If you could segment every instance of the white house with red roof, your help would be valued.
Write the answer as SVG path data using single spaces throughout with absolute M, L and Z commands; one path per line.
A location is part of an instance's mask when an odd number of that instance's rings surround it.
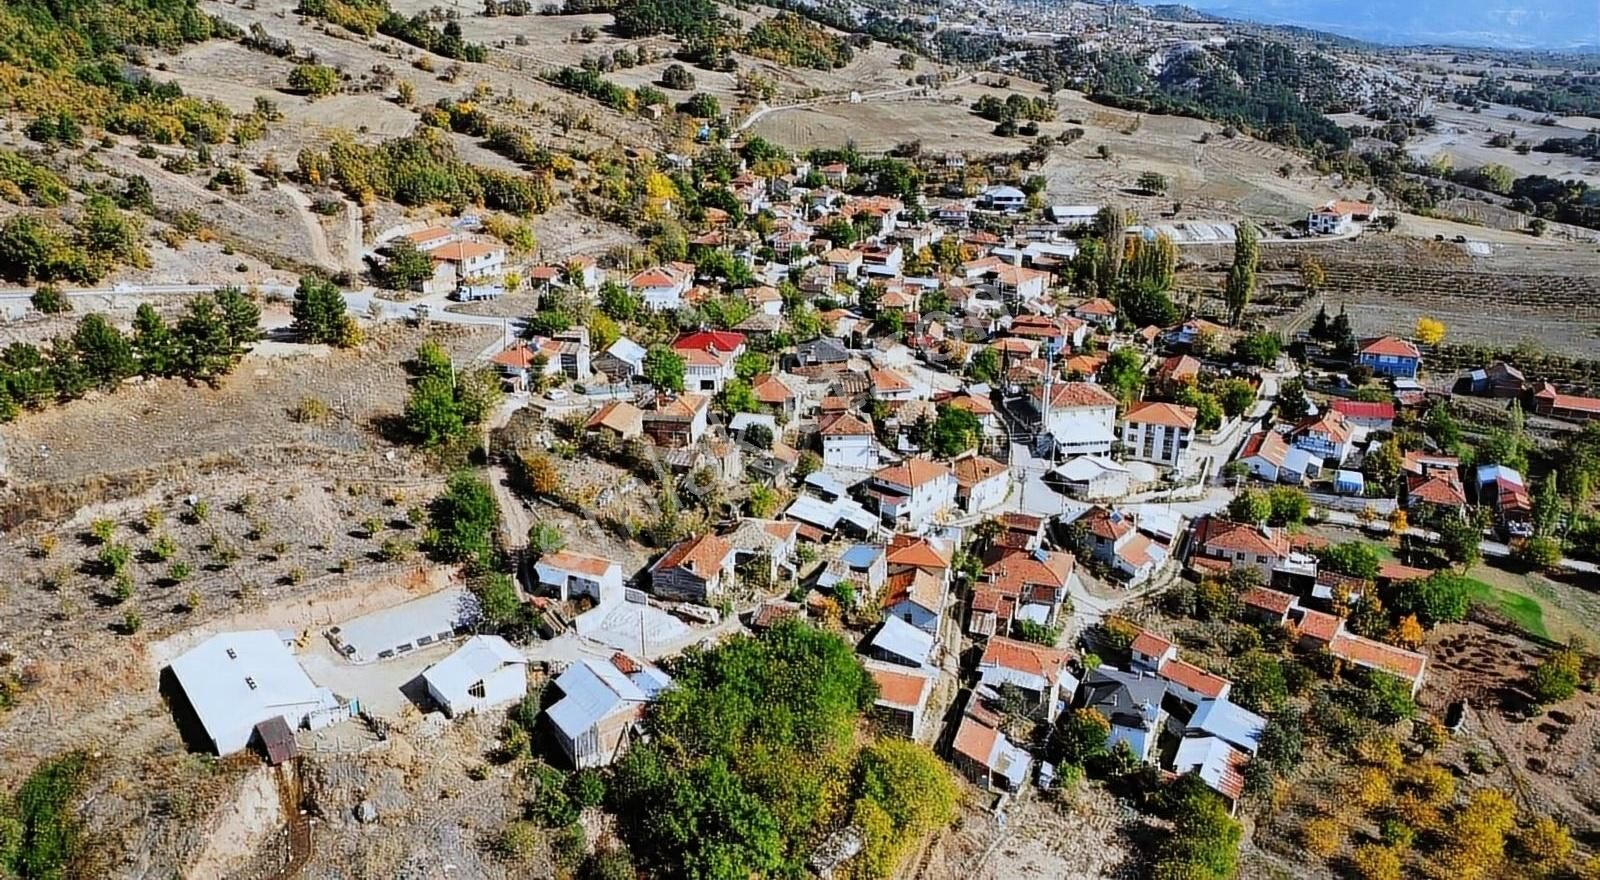
M 1049 385 L 1049 401 L 1045 401 L 1045 388 L 1041 385 L 1034 395 L 1036 409 L 1041 410 L 1041 431 L 1049 436 L 1056 450 L 1067 456 L 1109 454 L 1117 439 L 1116 428 L 1117 399 L 1099 385 L 1086 382 L 1066 382 Z
M 897 464 L 882 468 L 874 473 L 866 491 L 885 523 L 892 526 L 904 525 L 916 528 L 931 524 L 936 517 L 955 507 L 958 484 L 953 472 L 944 465 L 925 458 L 914 457 Z
M 619 600 L 623 597 L 624 579 L 621 565 L 613 560 L 572 550 L 564 550 L 543 554 L 535 564 L 534 569 L 537 581 L 541 586 L 554 592 L 563 603 L 579 596 L 589 596 L 602 606 Z
M 1026 696 L 1031 710 L 1042 713 L 1044 720 L 1049 721 L 1056 717 L 1064 701 L 1069 700 L 1079 684 L 1067 667 L 1073 656 L 1070 651 L 997 636 L 987 641 L 977 667 L 980 688 L 986 687 L 998 692 L 1004 685 L 1013 685 Z
M 1181 469 L 1188 463 L 1198 415 L 1196 408 L 1170 403 L 1145 401 L 1131 406 L 1122 419 L 1121 441 L 1128 458 Z
M 1303 420 L 1292 429 L 1289 435 L 1292 444 L 1321 458 L 1341 464 L 1348 458 L 1354 446 L 1356 427 L 1338 410 L 1330 409 L 1321 415 Z
M 1330 405 L 1330 409 L 1340 414 L 1351 424 L 1357 427 L 1391 433 L 1396 412 L 1395 404 L 1391 401 L 1361 401 L 1346 399 L 1336 399 Z
M 693 285 L 695 265 L 684 262 L 671 262 L 639 271 L 629 278 L 628 284 L 629 290 L 641 298 L 646 308 L 656 312 L 683 307 L 685 297 Z
M 951 462 L 958 485 L 956 501 L 967 514 L 975 514 L 994 509 L 1004 503 L 1011 491 L 1011 473 L 1006 465 L 986 456 L 969 453 Z
M 861 418 L 850 412 L 842 412 L 824 416 L 819 422 L 819 434 L 822 444 L 824 466 L 857 470 L 867 470 L 879 467 L 879 450 L 873 427 Z
M 1374 212 L 1373 206 L 1369 203 L 1349 200 L 1331 200 L 1308 214 L 1307 227 L 1309 232 L 1320 235 L 1343 234 L 1357 230 L 1359 224 L 1370 220 Z

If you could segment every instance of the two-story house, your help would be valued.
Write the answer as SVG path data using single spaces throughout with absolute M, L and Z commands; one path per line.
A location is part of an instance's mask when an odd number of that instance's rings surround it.
M 936 517 L 955 507 L 958 484 L 952 471 L 944 465 L 927 459 L 914 457 L 875 472 L 868 485 L 867 496 L 873 502 L 886 525 L 919 528 L 932 524 Z
M 957 482 L 957 503 L 967 514 L 976 514 L 993 509 L 1004 503 L 1011 491 L 1011 475 L 1008 466 L 986 456 L 968 453 L 951 463 Z
M 635 273 L 628 281 L 629 290 L 641 298 L 646 308 L 652 311 L 663 311 L 683 307 L 685 297 L 693 285 L 695 270 L 693 263 L 671 262 Z
M 1292 444 L 1336 465 L 1342 465 L 1352 451 L 1355 428 L 1345 416 L 1337 410 L 1330 409 L 1320 416 L 1305 419 L 1295 426 L 1290 433 L 1290 440 Z
M 1374 374 L 1391 377 L 1414 378 L 1420 373 L 1421 354 L 1415 343 L 1391 335 L 1362 341 L 1357 352 L 1357 363 L 1370 368 Z
M 717 601 L 731 584 L 735 569 L 736 548 L 721 537 L 709 533 L 681 541 L 675 545 L 650 568 L 652 589 L 656 594 L 669 599 L 705 604 Z
M 1041 412 L 1042 433 L 1047 434 L 1055 450 L 1066 456 L 1110 454 L 1116 439 L 1116 415 L 1118 400 L 1098 384 L 1083 382 L 1066 382 L 1049 385 L 1049 401 L 1045 402 L 1045 387 L 1041 386 L 1034 394 L 1035 407 Z
M 643 411 L 643 431 L 659 446 L 678 448 L 689 446 L 699 442 L 707 431 L 710 396 L 687 393 L 674 396 L 662 395 L 657 397 L 653 404 Z
M 850 412 L 827 414 L 818 422 L 823 451 L 822 456 L 824 466 L 863 470 L 876 468 L 879 464 L 879 450 L 873 426 Z
M 1130 407 L 1122 421 L 1121 441 L 1128 458 L 1148 462 L 1181 470 L 1188 464 L 1198 415 L 1196 408 L 1169 403 L 1144 401 Z

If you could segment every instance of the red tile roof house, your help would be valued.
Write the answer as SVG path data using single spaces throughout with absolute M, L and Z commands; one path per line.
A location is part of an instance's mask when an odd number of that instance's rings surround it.
M 863 664 L 878 686 L 878 696 L 872 713 L 893 732 L 914 740 L 922 737 L 927 706 L 937 677 L 934 673 L 870 660 Z
M 1052 721 L 1077 689 L 1078 681 L 1066 668 L 1074 655 L 1069 651 L 997 636 L 986 643 L 977 667 L 980 690 L 987 689 L 997 694 L 1003 685 L 1013 685 L 1027 697 L 1030 711 L 1041 713 L 1044 721 Z
M 939 623 L 948 596 L 948 584 L 941 575 L 927 569 L 912 567 L 887 576 L 879 604 L 886 615 L 896 617 L 928 633 L 937 635 Z
M 1581 422 L 1600 419 L 1600 399 L 1563 393 L 1547 382 L 1542 382 L 1534 388 L 1530 396 L 1535 414 L 1543 416 Z
M 695 266 L 689 263 L 674 262 L 640 271 L 629 279 L 628 286 L 631 291 L 642 297 L 645 306 L 653 312 L 679 308 L 693 283 Z
M 952 759 L 958 769 L 971 781 L 985 791 L 996 788 L 1017 792 L 1027 780 L 1031 766 L 1031 758 L 1027 751 L 1012 744 L 1000 729 L 1005 717 L 988 705 L 976 690 L 971 696 L 952 743 Z
M 1311 578 L 1316 574 L 1315 558 L 1293 551 L 1287 530 L 1263 525 L 1238 523 L 1212 515 L 1198 518 L 1194 524 L 1193 556 L 1227 564 L 1229 568 L 1251 567 L 1257 569 L 1269 583 L 1276 575 L 1284 577 L 1297 576 Z
M 1302 647 L 1324 648 L 1336 657 L 1353 665 L 1394 675 L 1407 682 L 1414 698 L 1423 683 L 1427 660 L 1427 655 L 1347 632 L 1342 618 L 1307 609 L 1297 609 L 1291 612 L 1291 620 L 1299 633 L 1299 642 Z
M 1304 419 L 1290 431 L 1290 439 L 1294 446 L 1304 449 L 1324 459 L 1331 459 L 1342 465 L 1352 452 L 1355 428 L 1344 415 L 1335 410 L 1329 410 L 1320 416 Z
M 1130 644 L 1130 654 L 1132 666 L 1152 671 L 1160 670 L 1161 666 L 1177 657 L 1177 648 L 1170 640 L 1149 631 L 1141 631 Z
M 1458 516 L 1465 515 L 1467 501 L 1463 486 L 1454 471 L 1436 471 L 1427 475 L 1407 474 L 1406 508 L 1413 510 L 1432 508 L 1432 512 L 1450 512 Z
M 879 467 L 879 450 L 873 427 L 853 413 L 847 412 L 825 414 L 819 421 L 819 434 L 822 444 L 822 459 L 825 466 L 862 470 Z
M 1266 430 L 1254 433 L 1247 438 L 1239 454 L 1239 460 L 1245 463 L 1251 474 L 1257 478 L 1271 482 L 1278 482 L 1282 474 L 1282 470 L 1286 463 L 1290 447 L 1283 435 L 1274 431 Z
M 539 585 L 555 593 L 561 602 L 566 602 L 579 595 L 588 595 L 601 605 L 622 599 L 624 580 L 621 564 L 611 560 L 575 551 L 563 549 L 559 551 L 542 555 L 533 568 Z
M 952 471 L 944 465 L 924 458 L 910 458 L 899 464 L 883 468 L 874 473 L 866 490 L 869 501 L 874 505 L 886 525 L 919 528 L 931 524 L 937 516 L 955 507 L 958 484 Z
M 1011 475 L 1008 466 L 985 456 L 969 454 L 955 460 L 952 465 L 958 486 L 956 497 L 957 504 L 968 514 L 978 514 L 1003 504 L 1011 492 Z
M 1287 620 L 1290 609 L 1296 605 L 1296 599 L 1294 595 L 1262 587 L 1256 587 L 1244 591 L 1240 597 L 1245 613 L 1258 621 L 1282 624 Z
M 1193 441 L 1198 412 L 1195 408 L 1169 403 L 1144 401 L 1131 406 L 1122 419 L 1121 440 L 1128 458 L 1157 464 L 1181 470 L 1190 462 L 1190 448 Z
M 652 591 L 662 597 L 674 600 L 708 604 L 721 598 L 729 586 L 734 573 L 735 548 L 719 536 L 706 534 L 679 542 L 650 568 Z
M 657 445 L 674 448 L 686 447 L 697 443 L 707 432 L 710 396 L 688 393 L 672 397 L 666 396 L 658 397 L 652 407 L 643 411 L 643 430 Z
M 1174 395 L 1183 386 L 1195 384 L 1199 379 L 1201 371 L 1201 364 L 1199 360 L 1187 354 L 1177 354 L 1169 357 L 1162 362 L 1155 371 L 1154 379 L 1164 395 Z
M 1391 335 L 1373 339 L 1363 340 L 1357 354 L 1357 364 L 1371 368 L 1374 374 L 1392 377 L 1415 378 L 1420 371 L 1421 354 L 1417 346 L 1409 341 Z
M 1377 431 L 1392 432 L 1395 413 L 1395 406 L 1393 402 L 1372 402 L 1341 399 L 1332 402 L 1331 409 L 1339 413 L 1355 426 Z
M 990 551 L 980 585 L 983 590 L 997 592 L 1011 602 L 1015 619 L 1046 625 L 1055 624 L 1067 594 L 1069 583 L 1075 568 L 1075 559 L 1070 553 L 1041 550 L 1025 550 L 1001 547 Z
M 1168 693 L 1175 696 L 1193 708 L 1208 700 L 1226 699 L 1231 691 L 1231 681 L 1209 672 L 1195 665 L 1179 659 L 1172 659 L 1162 663 L 1157 674 L 1168 683 Z

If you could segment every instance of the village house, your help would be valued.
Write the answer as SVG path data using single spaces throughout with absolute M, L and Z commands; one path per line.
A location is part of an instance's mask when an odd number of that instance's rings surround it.
M 646 707 L 671 685 L 670 677 L 655 666 L 637 661 L 619 652 L 607 660 L 585 658 L 572 664 L 556 678 L 553 685 L 562 696 L 545 711 L 554 737 L 573 768 L 582 769 L 608 766 L 623 753 L 635 738 Z
M 1338 399 L 1331 403 L 1330 410 L 1338 413 L 1351 425 L 1371 431 L 1392 432 L 1396 409 L 1394 402 L 1374 402 Z
M 665 395 L 658 396 L 651 406 L 643 411 L 642 427 L 644 432 L 657 445 L 672 448 L 687 447 L 699 442 L 707 431 L 710 396 L 687 393 L 675 396 Z
M 603 435 L 618 443 L 642 436 L 644 428 L 644 413 L 632 403 L 624 400 L 615 400 L 607 403 L 589 417 L 584 426 L 585 433 L 592 435 Z
M 1339 411 L 1331 409 L 1321 415 L 1303 420 L 1292 429 L 1289 436 L 1294 446 L 1305 450 L 1326 462 L 1331 461 L 1335 466 L 1342 465 L 1348 458 L 1353 448 L 1354 426 Z
M 1072 307 L 1071 314 L 1075 317 L 1096 326 L 1107 329 L 1113 329 L 1116 324 L 1118 311 L 1116 306 L 1108 299 L 1096 297 Z
M 1244 791 L 1245 783 L 1245 769 L 1251 757 L 1219 737 L 1211 736 L 1187 736 L 1180 740 L 1173 762 L 1173 773 L 1181 774 L 1194 773 L 1210 788 L 1222 797 L 1230 813 L 1235 813 Z
M 1304 648 L 1325 650 L 1347 663 L 1391 674 L 1408 683 L 1413 698 L 1421 688 L 1424 678 L 1427 658 L 1424 654 L 1347 632 L 1343 618 L 1296 606 L 1290 610 L 1290 620 L 1299 636 L 1299 644 Z
M 1144 401 L 1130 406 L 1122 421 L 1121 441 L 1128 458 L 1157 464 L 1180 470 L 1188 465 L 1197 417 L 1196 408 L 1169 403 Z
M 1187 354 L 1176 354 L 1165 359 L 1157 368 L 1154 374 L 1154 383 L 1162 395 L 1175 396 L 1181 388 L 1193 385 L 1198 382 L 1201 371 L 1201 364 L 1199 360 Z
M 627 337 L 620 337 L 600 355 L 593 360 L 593 369 L 603 374 L 613 382 L 628 382 L 643 373 L 643 362 L 647 352 L 645 348 Z
M 1583 422 L 1600 419 L 1600 398 L 1587 397 L 1559 392 L 1550 382 L 1542 382 L 1533 387 L 1529 395 L 1533 410 L 1537 415 L 1577 422 Z
M 948 585 L 945 578 L 938 573 L 925 568 L 909 567 L 886 577 L 880 604 L 887 617 L 895 617 L 934 636 L 938 635 L 939 622 L 947 599 Z
M 998 693 L 1003 686 L 1012 685 L 1025 697 L 1028 711 L 1047 722 L 1054 721 L 1065 702 L 1070 701 L 1079 683 L 1067 668 L 1074 655 L 1065 650 L 998 636 L 987 641 L 977 666 L 980 688 L 986 688 Z
M 542 554 L 533 567 L 538 586 L 554 593 L 563 604 L 580 596 L 589 596 L 598 605 L 608 605 L 623 598 L 624 576 L 621 564 L 612 560 L 572 550 L 564 549 L 551 553 Z
M 168 669 L 183 695 L 172 706 L 181 719 L 188 715 L 198 722 L 212 751 L 220 757 L 232 754 L 264 740 L 266 730 L 282 725 L 291 731 L 306 726 L 315 727 L 349 715 L 330 689 L 315 686 L 278 633 L 270 630 L 219 632 L 174 659 Z M 285 748 L 293 752 L 292 736 Z
M 1423 474 L 1406 473 L 1406 508 L 1423 514 L 1418 521 L 1424 522 L 1431 521 L 1433 516 L 1444 513 L 1460 516 L 1465 513 L 1467 502 L 1465 490 L 1456 472 L 1449 470 L 1436 470 Z
M 1284 577 L 1315 578 L 1316 564 L 1314 557 L 1293 550 L 1287 530 L 1262 524 L 1238 523 L 1212 515 L 1197 518 L 1192 529 L 1194 534 L 1192 564 L 1204 568 L 1207 561 L 1222 569 L 1247 567 L 1256 569 L 1269 584 L 1278 572 Z
M 1027 196 L 1022 190 L 1016 187 L 1007 185 L 996 185 L 985 189 L 979 196 L 979 204 L 986 209 L 1006 213 L 1015 213 L 1025 209 L 1027 205 Z
M 927 708 L 937 677 L 932 671 L 914 670 L 901 666 L 869 660 L 864 665 L 878 687 L 873 713 L 892 732 L 913 740 L 920 739 L 924 733 Z
M 1148 763 L 1156 758 L 1155 746 L 1168 714 L 1162 706 L 1167 690 L 1166 682 L 1161 678 L 1139 671 L 1125 672 L 1105 664 L 1088 672 L 1083 683 L 1084 705 L 1106 719 L 1110 728 L 1107 741 L 1108 749 L 1115 749 L 1124 742 L 1138 760 Z
M 1003 503 L 1010 494 L 1011 484 L 1010 470 L 1007 466 L 986 456 L 967 454 L 955 460 L 952 464 L 957 483 L 956 502 L 967 514 L 977 514 L 994 508 Z
M 872 426 L 849 411 L 823 417 L 819 422 L 819 434 L 822 444 L 822 455 L 824 466 L 864 470 L 876 468 L 879 464 L 879 455 L 876 437 Z
M 495 635 L 476 635 L 444 659 L 421 673 L 430 697 L 451 719 L 486 710 L 520 700 L 527 692 L 527 659 L 504 639 Z
M 952 741 L 952 760 L 965 777 L 985 791 L 997 789 L 1013 792 L 1019 791 L 1028 778 L 1033 763 L 1029 752 L 1011 742 L 1001 729 L 1005 722 L 1005 716 L 992 706 L 993 699 L 974 690 Z
M 898 617 L 886 616 L 878 630 L 867 644 L 867 653 L 873 658 L 883 662 L 918 669 L 931 668 L 937 641 L 937 635 L 915 626 Z
M 1391 377 L 1416 378 L 1420 371 L 1421 355 L 1416 345 L 1407 340 L 1392 336 L 1362 340 L 1357 352 L 1357 363 L 1370 368 L 1375 375 Z
M 1270 482 L 1278 482 L 1283 474 L 1283 470 L 1291 447 L 1282 434 L 1269 430 L 1263 430 L 1250 435 L 1241 448 L 1238 460 L 1246 465 L 1250 474 L 1256 478 Z
M 1116 442 L 1116 415 L 1118 400 L 1100 385 L 1084 382 L 1067 382 L 1048 386 L 1049 404 L 1044 404 L 1046 389 L 1042 385 L 1033 399 L 1036 409 L 1042 410 L 1041 428 L 1056 452 L 1066 456 L 1093 455 L 1108 455 Z
M 1110 457 L 1098 455 L 1081 455 L 1066 461 L 1049 472 L 1048 482 L 1076 498 L 1090 501 L 1120 498 L 1130 492 L 1132 475 L 1129 469 Z
M 794 560 L 796 555 L 799 529 L 799 523 L 756 518 L 743 518 L 734 529 L 720 536 L 733 549 L 735 570 L 742 572 L 758 561 L 764 560 L 767 567 L 765 574 L 769 583 L 777 583 L 780 576 L 792 576 L 795 572 Z
M 1310 233 L 1317 235 L 1344 234 L 1355 231 L 1359 228 L 1358 224 L 1369 221 L 1374 214 L 1373 206 L 1369 203 L 1345 200 L 1332 200 L 1307 214 L 1307 228 Z
M 1097 507 L 1085 513 L 1077 522 L 1083 529 L 1094 559 L 1110 567 L 1131 586 L 1136 586 L 1148 579 L 1167 558 L 1167 550 L 1138 529 L 1131 514 Z
M 681 308 L 694 280 L 695 268 L 693 264 L 681 262 L 673 262 L 642 270 L 629 278 L 628 287 L 631 292 L 640 297 L 645 307 L 652 311 L 663 311 Z
M 709 533 L 681 541 L 675 545 L 650 568 L 652 589 L 656 594 L 673 600 L 709 604 L 722 596 L 734 575 L 736 553 L 734 547 L 721 537 Z
M 915 386 L 897 371 L 890 369 L 873 369 L 868 372 L 871 396 L 875 399 L 888 401 L 909 400 L 915 396 Z
M 948 467 L 928 459 L 915 457 L 874 472 L 866 491 L 868 497 L 875 505 L 886 526 L 920 528 L 930 525 L 936 517 L 955 507 L 958 484 L 953 473 Z
M 1040 549 L 1027 550 L 1007 547 L 994 547 L 986 556 L 981 582 L 973 586 L 974 592 L 995 593 L 1004 599 L 1003 607 L 1009 608 L 1010 613 L 997 621 L 996 633 L 1004 634 L 1012 623 L 1024 620 L 1044 627 L 1057 624 L 1075 568 L 1075 558 L 1070 553 Z

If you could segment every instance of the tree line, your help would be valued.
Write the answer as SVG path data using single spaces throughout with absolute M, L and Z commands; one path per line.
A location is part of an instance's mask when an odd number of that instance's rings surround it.
M 39 411 L 50 405 L 80 398 L 93 389 L 113 390 L 129 377 L 177 378 L 214 384 L 229 372 L 260 334 L 260 307 L 242 290 L 231 287 L 194 297 L 176 321 L 170 324 L 148 303 L 138 306 L 130 331 L 125 333 L 99 313 L 82 316 L 72 333 L 57 336 L 44 347 L 16 341 L 0 352 L 0 421 L 12 420 L 23 410 Z

